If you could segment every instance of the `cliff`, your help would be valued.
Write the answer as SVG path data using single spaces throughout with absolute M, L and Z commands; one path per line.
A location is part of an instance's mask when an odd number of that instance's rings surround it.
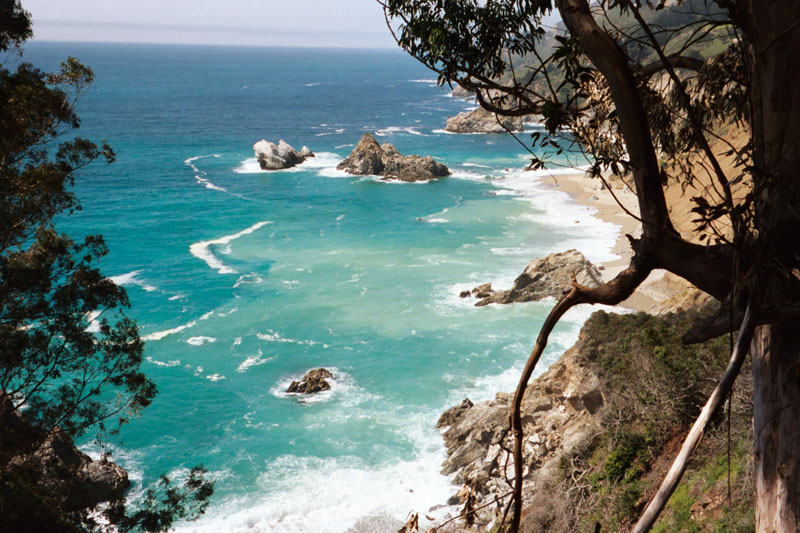
M 578 342 L 544 373 L 530 383 L 523 402 L 525 500 L 523 531 L 626 531 L 656 489 L 683 437 L 727 362 L 727 340 L 723 338 L 694 346 L 682 346 L 679 335 L 694 321 L 711 310 L 694 310 L 653 316 L 642 313 L 619 315 L 597 312 L 584 325 Z M 492 530 L 505 507 L 492 501 L 508 493 L 513 480 L 512 437 L 507 433 L 510 393 L 499 393 L 494 400 L 475 404 L 466 400 L 443 414 L 439 421 L 448 453 L 442 473 L 455 473 L 454 482 L 475 497 L 470 506 L 490 505 L 475 513 L 479 530 Z M 708 434 L 686 476 L 681 494 L 676 493 L 656 527 L 660 531 L 684 530 L 690 523 L 700 531 L 728 525 L 725 498 L 725 427 L 720 427 Z M 753 516 L 749 418 L 751 408 L 745 383 L 733 399 L 732 434 L 733 526 L 746 528 Z M 439 531 L 467 531 L 463 521 L 455 520 Z

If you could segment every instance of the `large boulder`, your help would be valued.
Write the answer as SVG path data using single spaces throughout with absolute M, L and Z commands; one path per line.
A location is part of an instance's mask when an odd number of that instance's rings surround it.
M 433 160 L 430 156 L 422 157 L 414 155 L 410 156 L 403 156 L 393 145 L 386 143 L 380 146 L 371 134 L 367 133 L 362 136 L 354 150 L 336 167 L 354 175 L 379 175 L 385 180 L 397 180 L 410 182 L 430 180 L 449 175 L 450 171 L 446 166 Z
M 471 111 L 465 111 L 447 119 L 445 130 L 454 133 L 502 133 L 508 130 L 518 132 L 523 130 L 525 121 L 524 117 L 512 117 L 496 116 L 491 112 L 479 107 Z
M 292 381 L 287 390 L 288 393 L 311 394 L 331 389 L 330 385 L 325 379 L 334 379 L 334 375 L 325 368 L 316 368 L 308 371 L 300 381 Z
M 271 142 L 265 140 L 261 140 L 255 143 L 253 147 L 255 155 L 262 170 L 280 170 L 290 168 L 303 162 L 310 157 L 314 157 L 314 154 L 304 145 L 299 152 L 290 145 L 281 139 L 277 145 Z
M 573 249 L 565 252 L 551 254 L 543 258 L 539 258 L 532 261 L 525 267 L 522 274 L 515 279 L 513 287 L 509 290 L 489 292 L 481 291 L 476 294 L 482 298 L 475 306 L 482 306 L 492 303 L 498 303 L 505 304 L 519 302 L 537 301 L 547 297 L 559 298 L 571 288 L 573 274 L 579 284 L 589 287 L 596 287 L 603 283 L 602 276 L 598 269 L 578 251 Z

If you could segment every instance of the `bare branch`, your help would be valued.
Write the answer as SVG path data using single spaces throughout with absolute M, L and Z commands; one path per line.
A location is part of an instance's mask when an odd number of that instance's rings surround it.
M 684 69 L 698 71 L 706 64 L 703 60 L 695 58 L 675 54 L 665 57 L 666 61 L 660 59 L 642 67 L 642 73 L 646 78 L 664 70 L 669 66 L 674 69 Z
M 657 493 L 650 502 L 632 530 L 633 533 L 640 533 L 649 531 L 668 501 L 678 484 L 693 454 L 700 442 L 711 420 L 712 415 L 727 397 L 738 375 L 746 355 L 756 324 L 749 303 L 744 317 L 729 364 L 719 383 L 712 393 L 690 431 L 679 453 L 662 483 Z

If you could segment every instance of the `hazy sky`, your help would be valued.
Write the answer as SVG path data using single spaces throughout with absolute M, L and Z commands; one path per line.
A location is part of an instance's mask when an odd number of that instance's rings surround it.
M 290 46 L 390 47 L 396 46 L 385 26 L 382 10 L 375 0 L 22 0 L 22 6 L 32 14 L 35 39 L 53 41 L 93 41 Z

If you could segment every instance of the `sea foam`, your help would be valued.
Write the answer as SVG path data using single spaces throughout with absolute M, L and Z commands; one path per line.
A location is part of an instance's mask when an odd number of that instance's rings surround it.
M 133 285 L 138 286 L 147 292 L 154 292 L 158 288 L 143 281 L 138 277 L 142 270 L 136 270 L 122 275 L 110 277 L 109 280 L 120 286 Z
M 196 257 L 206 262 L 208 266 L 222 274 L 234 274 L 238 272 L 232 268 L 227 266 L 214 255 L 211 250 L 212 246 L 226 245 L 243 236 L 254 232 L 264 226 L 271 223 L 271 221 L 261 221 L 237 233 L 212 240 L 206 241 L 201 241 L 190 245 L 190 253 Z

